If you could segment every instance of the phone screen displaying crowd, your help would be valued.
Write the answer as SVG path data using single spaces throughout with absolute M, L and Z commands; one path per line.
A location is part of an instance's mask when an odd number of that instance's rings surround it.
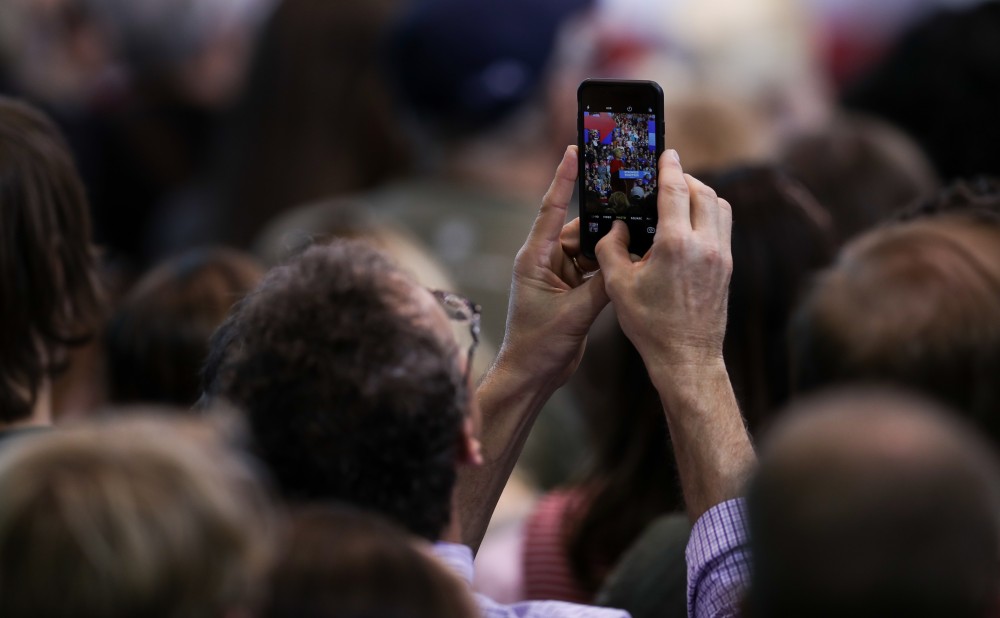
M 657 160 L 662 148 L 662 95 L 652 82 L 585 82 L 580 89 L 580 163 L 581 235 L 584 252 L 591 256 L 596 241 L 608 232 L 616 219 L 624 221 L 629 227 L 631 239 L 630 250 L 642 254 L 650 246 L 656 226 Z

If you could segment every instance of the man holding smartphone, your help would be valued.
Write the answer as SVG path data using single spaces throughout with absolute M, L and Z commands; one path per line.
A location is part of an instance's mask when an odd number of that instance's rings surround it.
M 574 372 L 592 321 L 609 300 L 614 303 L 622 328 L 637 348 L 663 401 L 689 516 L 695 524 L 689 549 L 689 615 L 725 615 L 739 607 L 748 577 L 748 554 L 741 496 L 756 460 L 723 360 L 722 345 L 726 327 L 729 279 L 732 271 L 731 242 L 732 207 L 709 187 L 683 172 L 677 151 L 668 150 L 659 158 L 658 224 L 651 249 L 638 261 L 629 252 L 629 226 L 618 220 L 596 247 L 596 264 L 581 254 L 579 219 L 562 227 L 576 181 L 578 150 L 571 146 L 563 158 L 531 232 L 515 263 L 507 333 L 496 363 L 480 385 L 476 396 L 483 412 L 482 447 L 484 466 L 461 469 L 456 493 L 466 542 L 476 547 L 543 399 Z
M 707 187 L 683 174 L 675 152 L 660 157 L 659 226 L 650 251 L 636 263 L 629 256 L 626 224 L 618 222 L 596 248 L 601 270 L 580 251 L 580 221 L 564 224 L 577 178 L 579 150 L 568 147 L 528 237 L 515 260 L 506 334 L 497 359 L 470 398 L 468 365 L 472 347 L 459 345 L 455 319 L 475 343 L 478 310 L 455 295 L 428 293 L 376 250 L 348 240 L 313 249 L 274 271 L 240 304 L 214 336 L 204 375 L 207 398 L 222 398 L 245 410 L 258 457 L 269 467 L 282 494 L 291 501 L 339 501 L 375 510 L 433 543 L 435 553 L 471 584 L 473 557 L 533 423 L 549 396 L 576 371 L 593 320 L 613 300 L 625 331 L 637 344 L 667 410 L 690 515 L 695 519 L 737 495 L 754 458 L 721 358 L 728 289 L 730 207 Z M 481 612 L 490 617 L 624 618 L 620 610 L 551 602 L 528 602 L 506 607 L 480 595 Z M 702 601 L 742 591 L 737 586 L 720 588 L 717 580 L 702 592 Z M 740 563 L 742 548 L 738 545 L 723 558 Z

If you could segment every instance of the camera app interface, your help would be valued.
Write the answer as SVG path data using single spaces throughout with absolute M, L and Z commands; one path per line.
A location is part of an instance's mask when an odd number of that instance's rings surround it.
M 620 111 L 608 108 L 602 111 L 584 111 L 583 125 L 585 140 L 583 156 L 584 186 L 584 208 L 588 233 L 602 235 L 608 231 L 616 218 L 628 223 L 631 235 L 655 233 L 656 217 L 657 169 L 656 118 L 654 113 L 635 113 L 630 107 Z

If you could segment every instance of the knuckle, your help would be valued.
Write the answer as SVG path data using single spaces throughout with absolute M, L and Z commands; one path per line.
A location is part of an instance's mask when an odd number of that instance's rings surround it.
M 689 188 L 686 182 L 682 180 L 669 180 L 663 185 L 662 190 L 663 190 L 670 195 L 687 197 L 689 194 Z

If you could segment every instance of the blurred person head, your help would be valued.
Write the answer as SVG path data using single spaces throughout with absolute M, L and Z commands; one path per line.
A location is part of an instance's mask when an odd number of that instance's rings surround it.
M 316 246 L 270 272 L 255 291 L 239 302 L 213 337 L 203 376 L 207 400 L 222 399 L 246 412 L 257 455 L 269 466 L 283 495 L 291 502 L 339 501 L 379 512 L 421 537 L 437 540 L 447 524 L 458 464 L 479 462 L 478 442 L 472 437 L 479 417 L 471 397 L 464 362 L 469 348 L 460 348 L 448 315 L 432 294 L 418 285 L 383 254 L 361 241 L 337 240 L 327 246 Z M 455 323 L 469 336 L 469 323 Z
M 885 118 L 911 135 L 927 154 L 940 176 L 947 181 L 976 174 L 1000 174 L 1000 154 L 994 146 L 1000 139 L 1000 126 L 996 121 L 996 111 L 1000 106 L 1000 74 L 994 69 L 1000 62 L 1000 3 L 982 2 L 966 7 L 942 10 L 929 15 L 902 35 L 884 59 L 846 93 L 846 106 Z
M 117 404 L 138 403 L 161 403 L 186 408 L 197 402 L 201 392 L 199 371 L 207 355 L 209 338 L 225 318 L 233 304 L 256 286 L 263 274 L 261 267 L 249 256 L 226 248 L 195 250 L 168 260 L 142 277 L 122 301 L 107 325 L 104 335 L 110 401 Z
M 112 52 L 108 41 L 95 23 L 85 5 L 85 0 L 51 0 L 44 2 L 33 0 L 7 0 L 4 4 L 4 18 L 0 24 L 0 78 L 9 79 L 8 87 L 34 101 L 44 104 L 48 109 L 75 108 L 88 101 L 104 80 L 112 61 Z
M 142 88 L 151 83 L 168 89 L 185 101 L 209 108 L 221 107 L 227 104 L 238 91 L 244 77 L 245 67 L 256 27 L 267 16 L 276 0 L 144 0 L 140 3 L 129 0 L 80 0 L 81 4 L 108 40 L 116 58 L 126 70 L 130 79 Z
M 62 366 L 67 348 L 90 338 L 99 320 L 102 306 L 86 196 L 73 160 L 60 133 L 48 118 L 29 106 L 0 96 L 0 218 L 3 222 L 0 238 L 0 322 L 0 427 L 19 423 L 47 423 L 50 419 L 48 396 L 50 376 Z
M 258 615 L 262 618 L 356 618 L 366 616 L 409 616 L 413 618 L 475 618 L 479 612 L 465 584 L 434 558 L 425 542 L 410 536 L 372 513 L 339 507 L 313 507 L 291 512 L 288 531 L 273 569 L 268 603 Z
M 719 97 L 705 95 L 672 100 L 665 105 L 665 142 L 678 152 L 687 168 L 703 171 L 724 169 L 732 166 L 766 162 L 773 159 L 775 148 L 771 131 L 760 114 L 751 108 Z
M 135 617 L 218 618 L 250 611 L 269 562 L 272 516 L 265 494 L 248 465 L 207 429 L 176 425 L 151 417 L 134 416 L 130 419 L 76 427 L 23 438 L 0 453 L 0 614 L 11 618 L 39 616 L 89 618 Z
M 834 264 L 820 275 L 793 320 L 791 329 L 793 389 L 803 393 L 829 385 L 853 382 L 881 382 L 908 387 L 941 400 L 965 414 L 995 440 L 1000 441 L 1000 390 L 995 376 L 1000 375 L 1000 221 L 953 213 L 882 226 L 857 238 L 842 249 Z
M 311 200 L 371 188 L 406 172 L 410 166 L 410 144 L 394 109 L 379 54 L 387 25 L 403 4 L 402 0 L 373 0 L 351 3 L 332 3 L 326 0 L 283 0 L 265 27 L 250 69 L 246 91 L 234 116 L 222 165 L 224 199 L 235 214 L 224 222 L 236 242 L 247 245 L 273 215 Z
M 734 218 L 732 237 L 733 274 L 730 286 L 730 316 L 724 342 L 724 355 L 738 400 L 752 432 L 759 433 L 766 425 L 775 410 L 786 403 L 790 394 L 790 377 L 787 329 L 795 309 L 812 278 L 834 259 L 835 237 L 829 214 L 803 186 L 773 166 L 750 166 L 700 177 L 729 202 L 740 216 Z
M 471 3 L 458 0 L 427 0 L 410 3 L 391 28 L 386 45 L 386 64 L 402 118 L 408 121 L 423 166 L 436 173 L 445 173 L 474 180 L 509 194 L 519 192 L 532 200 L 549 185 L 544 170 L 575 136 L 575 91 L 584 76 L 570 53 L 564 53 L 562 38 L 595 4 L 594 0 L 556 0 L 540 3 L 523 0 L 488 0 Z
M 788 618 L 808 615 L 823 618 L 892 616 L 978 618 L 994 617 L 1000 609 L 1000 470 L 991 448 L 951 412 L 911 396 L 875 391 L 848 391 L 800 402 L 770 436 L 748 496 L 750 545 L 754 559 L 745 615 L 756 618 Z
M 856 114 L 842 114 L 821 130 L 795 136 L 784 145 L 780 160 L 788 171 L 805 185 L 831 214 L 839 240 L 843 242 L 889 218 L 901 209 L 932 196 L 938 187 L 937 176 L 923 152 L 907 135 L 879 119 Z
M 624 192 L 620 191 L 616 191 L 610 194 L 608 202 L 608 207 L 616 214 L 624 214 L 629 206 L 628 198 Z

